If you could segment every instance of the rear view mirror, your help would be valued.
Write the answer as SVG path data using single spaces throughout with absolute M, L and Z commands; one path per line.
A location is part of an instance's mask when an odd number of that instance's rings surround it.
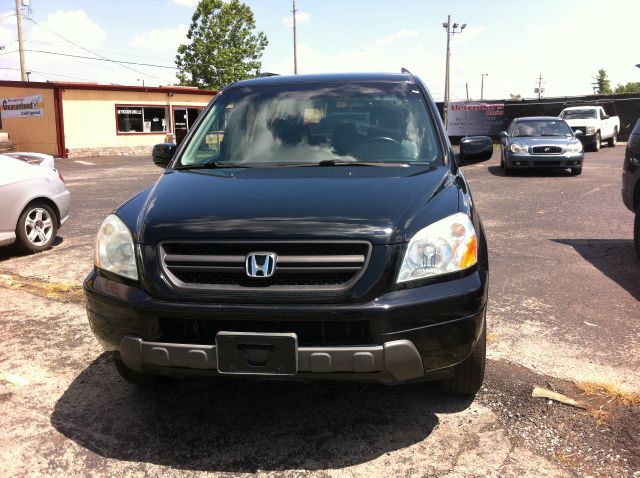
M 169 163 L 173 157 L 176 149 L 176 145 L 172 143 L 163 143 L 154 145 L 152 152 L 152 158 L 155 165 L 165 168 Z
M 463 138 L 460 142 L 460 152 L 459 157 L 461 163 L 472 161 L 488 160 L 492 157 L 493 151 L 493 144 L 491 138 L 487 136 L 472 136 Z

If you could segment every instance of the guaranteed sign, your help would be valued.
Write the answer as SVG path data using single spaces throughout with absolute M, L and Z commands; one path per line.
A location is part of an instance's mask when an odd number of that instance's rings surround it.
M 23 117 L 42 116 L 44 115 L 43 106 L 43 95 L 37 95 L 33 96 L 0 99 L 0 114 L 2 118 L 14 118 Z
M 465 102 L 450 103 L 449 110 L 449 126 L 447 132 L 449 136 L 484 135 L 496 135 L 501 131 L 505 129 L 504 124 L 504 103 Z

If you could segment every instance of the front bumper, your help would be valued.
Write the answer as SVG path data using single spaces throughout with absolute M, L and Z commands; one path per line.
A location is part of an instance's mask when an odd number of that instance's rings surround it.
M 508 167 L 513 169 L 524 168 L 557 168 L 561 169 L 572 168 L 578 168 L 582 167 L 584 157 L 584 153 L 574 153 L 570 154 L 543 155 L 521 154 L 508 154 L 506 157 L 506 163 Z
M 449 374 L 454 366 L 466 359 L 473 350 L 482 330 L 488 290 L 488 271 L 480 267 L 467 276 L 422 287 L 392 291 L 366 303 L 320 304 L 219 304 L 171 302 L 158 300 L 139 287 L 124 284 L 102 276 L 95 271 L 90 274 L 84 285 L 87 301 L 87 313 L 92 330 L 105 350 L 118 354 L 126 365 L 134 370 L 175 376 L 196 375 L 218 375 L 215 343 L 177 342 L 163 338 L 159 324 L 165 317 L 183 321 L 194 320 L 201 324 L 228 321 L 229 327 L 223 330 L 234 331 L 234 323 L 255 321 L 258 330 L 261 323 L 276 321 L 321 321 L 325 323 L 348 321 L 365 321 L 370 332 L 368 343 L 339 346 L 328 344 L 308 344 L 298 347 L 298 376 L 316 378 L 341 378 L 395 382 L 424 378 L 440 378 Z
M 423 363 L 420 355 L 414 344 L 407 339 L 387 342 L 380 346 L 340 347 L 300 347 L 297 351 L 297 375 L 320 374 L 373 374 L 380 378 L 387 377 L 392 381 L 404 381 L 422 377 L 424 373 Z M 179 376 L 198 375 L 198 372 L 217 372 L 217 356 L 216 345 L 180 344 L 152 342 L 146 341 L 139 337 L 127 335 L 120 342 L 120 358 L 128 368 L 140 372 L 149 372 Z

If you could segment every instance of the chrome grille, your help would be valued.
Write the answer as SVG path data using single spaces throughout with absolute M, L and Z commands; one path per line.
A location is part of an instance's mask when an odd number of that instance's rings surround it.
M 181 289 L 228 290 L 262 290 L 285 291 L 333 290 L 346 289 L 355 283 L 364 272 L 371 252 L 371 245 L 365 241 L 299 241 L 266 242 L 258 241 L 247 242 L 239 241 L 226 242 L 166 242 L 159 245 L 159 256 L 162 269 L 172 286 Z M 251 277 L 246 273 L 245 262 L 247 255 L 258 251 L 277 254 L 275 273 L 270 277 Z
M 562 153 L 562 148 L 558 146 L 536 146 L 532 147 L 532 153 L 535 154 L 558 154 Z

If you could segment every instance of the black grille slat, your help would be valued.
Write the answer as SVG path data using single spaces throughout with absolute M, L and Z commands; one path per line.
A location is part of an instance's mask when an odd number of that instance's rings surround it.
M 230 241 L 228 242 L 176 242 L 162 243 L 159 247 L 161 264 L 173 284 L 179 288 L 192 288 L 214 290 L 248 290 L 255 289 L 284 290 L 298 292 L 322 289 L 330 289 L 335 290 L 348 287 L 363 273 L 371 250 L 370 244 L 364 241 L 272 242 L 252 242 Z M 272 277 L 249 277 L 245 270 L 245 259 L 248 253 L 262 252 L 275 253 L 277 257 L 275 272 Z
M 558 154 L 562 153 L 562 148 L 558 146 L 536 146 L 532 147 L 532 153 L 535 154 Z
M 296 333 L 299 346 L 321 346 L 368 345 L 373 343 L 367 321 L 321 321 L 317 320 L 305 321 L 301 320 L 293 321 L 224 320 L 206 320 L 159 318 L 160 334 L 157 340 L 173 343 L 187 343 L 209 345 L 215 344 L 215 336 L 219 331 L 267 333 Z

